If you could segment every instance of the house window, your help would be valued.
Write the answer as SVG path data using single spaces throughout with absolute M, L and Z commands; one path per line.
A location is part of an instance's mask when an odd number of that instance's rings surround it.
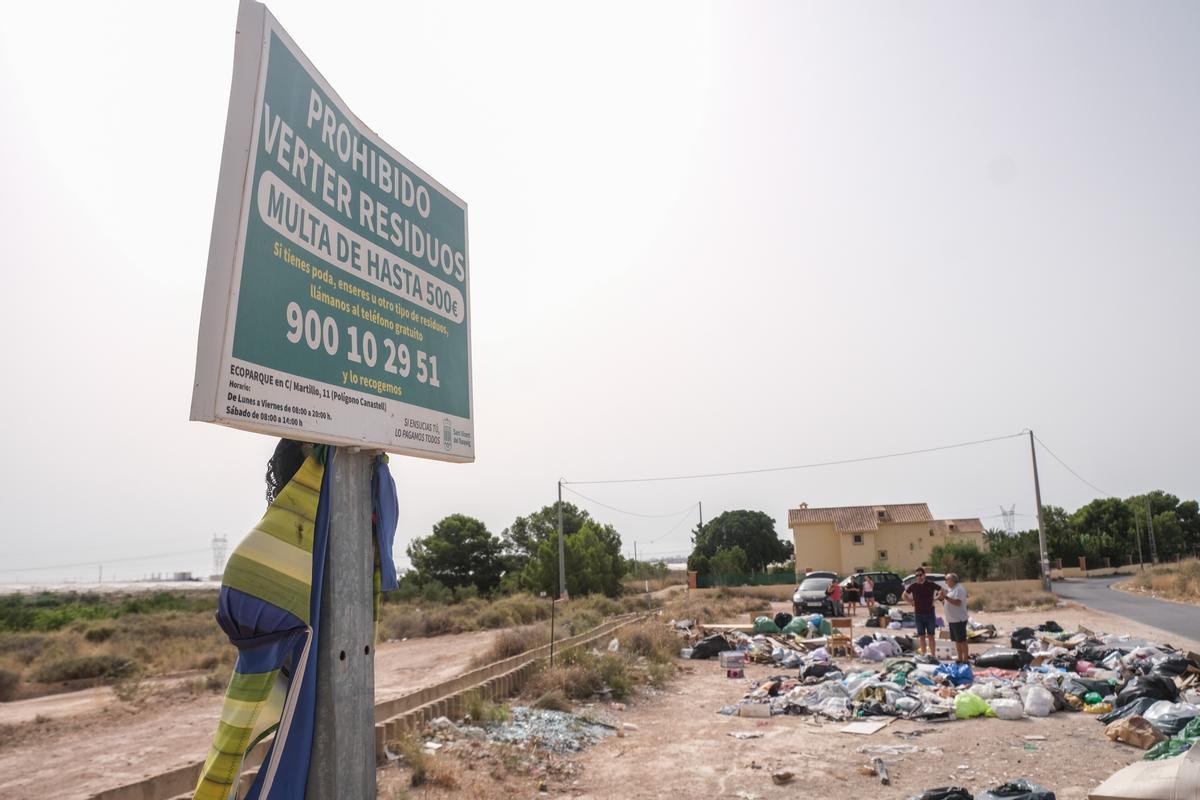
M 888 555 L 887 550 L 878 550 L 878 556 L 879 560 L 884 561 L 888 560 Z
M 936 534 L 935 533 L 933 529 L 929 529 L 929 536 L 932 537 Z
M 853 534 L 853 545 L 862 545 L 864 542 L 862 534 Z

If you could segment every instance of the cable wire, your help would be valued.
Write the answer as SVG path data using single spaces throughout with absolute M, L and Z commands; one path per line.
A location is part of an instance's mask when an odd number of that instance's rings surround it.
M 796 465 L 724 472 L 653 477 L 581 481 L 564 481 L 564 484 L 584 485 L 655 482 L 738 476 L 825 467 L 888 459 L 972 446 L 1024 436 L 1025 432 L 1017 433 L 959 443 L 886 454 Z
M 666 514 L 648 514 L 630 511 L 612 506 L 585 495 L 575 490 L 568 488 L 564 481 L 564 489 L 590 502 L 616 512 L 638 517 L 652 519 L 672 518 L 689 511 L 696 507 L 698 503 L 692 503 L 687 507 L 678 511 Z
M 94 559 L 96 560 L 67 564 L 50 565 L 37 567 L 0 568 L 0 573 L 25 572 L 43 571 L 47 570 L 75 568 L 136 561 L 187 555 L 210 552 L 210 548 L 202 548 L 193 550 L 154 554 L 133 557 Z
M 1110 493 L 1105 491 L 1083 477 L 1060 458 L 1034 433 L 1034 439 L 1062 466 L 1075 477 L 1082 482 L 1105 497 L 1114 498 L 1115 496 Z

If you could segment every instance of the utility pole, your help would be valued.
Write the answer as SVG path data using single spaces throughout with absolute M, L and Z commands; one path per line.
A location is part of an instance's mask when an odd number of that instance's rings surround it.
M 1151 500 L 1149 491 L 1146 495 L 1146 507 L 1148 527 L 1148 535 L 1151 553 L 1151 559 L 1154 564 L 1158 564 L 1158 557 L 1152 519 Z
M 567 592 L 565 576 L 565 556 L 563 526 L 562 489 L 562 481 L 561 478 L 558 482 L 558 550 L 559 572 L 559 598 L 564 600 L 567 599 Z
M 699 528 L 702 529 L 703 527 L 703 520 L 702 501 L 698 501 L 699 517 Z
M 638 560 L 637 553 L 637 543 L 638 542 L 634 541 L 633 546 L 634 555 L 635 569 Z
M 1140 570 L 1144 570 L 1144 561 L 1142 549 L 1140 530 L 1140 521 L 1137 515 L 1135 513 L 1135 531 L 1139 564 Z
M 1044 591 L 1051 592 L 1051 583 L 1041 496 L 1036 457 L 1036 451 L 1033 431 L 1029 430 L 1035 492 L 1039 537 L 1039 552 L 1042 582 Z

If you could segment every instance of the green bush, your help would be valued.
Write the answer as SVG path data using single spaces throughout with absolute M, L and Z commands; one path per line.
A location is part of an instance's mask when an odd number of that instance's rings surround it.
M 990 555 L 973 542 L 951 542 L 935 547 L 931 550 L 930 560 L 935 570 L 946 573 L 956 572 L 962 580 L 978 581 L 987 578 L 991 564 Z

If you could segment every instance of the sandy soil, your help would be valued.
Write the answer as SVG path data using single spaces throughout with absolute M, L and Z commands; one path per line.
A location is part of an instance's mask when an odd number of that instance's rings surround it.
M 1140 759 L 1144 752 L 1105 739 L 1102 726 L 1087 714 L 1062 713 L 1018 722 L 982 719 L 935 724 L 898 721 L 868 737 L 837 732 L 844 724 L 790 716 L 758 720 L 717 715 L 719 707 L 737 702 L 753 681 L 782 671 L 766 666 L 751 665 L 744 680 L 729 680 L 714 661 L 685 662 L 671 690 L 630 705 L 621 717 L 639 728 L 622 739 L 610 739 L 581 755 L 582 776 L 576 785 L 560 789 L 582 798 L 657 798 L 669 794 L 688 797 L 763 798 L 797 796 L 902 798 L 934 786 L 961 785 L 976 792 L 1022 776 L 1055 790 L 1061 800 L 1082 800 L 1090 789 L 1120 767 Z M 982 615 L 979 619 L 1009 632 L 1014 626 L 1053 619 L 1069 630 L 1081 624 L 1095 631 L 1132 634 L 1195 649 L 1198 644 L 1110 615 L 1072 607 L 1029 612 Z M 890 770 L 891 786 L 882 788 L 877 777 L 860 772 L 872 758 L 859 747 L 917 745 L 921 752 L 882 756 Z M 780 770 L 793 772 L 796 780 L 785 786 L 774 785 L 770 774 Z M 762 733 L 762 738 L 739 740 L 727 735 L 734 732 Z M 1025 736 L 1046 736 L 1045 741 L 1026 741 Z
M 774 717 L 765 721 L 717 715 L 718 708 L 738 701 L 752 681 L 781 671 L 752 664 L 745 680 L 728 680 L 715 662 L 685 662 L 668 691 L 639 695 L 618 717 L 638 728 L 581 754 L 569 779 L 549 781 L 549 792 L 584 798 L 648 798 L 683 793 L 687 796 L 761 798 L 807 795 L 902 798 L 934 785 L 963 785 L 977 791 L 1011 778 L 1026 777 L 1054 789 L 1062 800 L 1083 800 L 1088 790 L 1115 770 L 1142 757 L 1142 751 L 1109 742 L 1095 719 L 1083 714 L 1063 714 L 1011 723 L 993 719 L 934 724 L 899 721 L 868 737 L 838 733 L 841 724 L 800 717 Z M 120 703 L 107 688 L 0 705 L 0 720 L 11 723 L 0 736 L 0 798 L 85 798 L 97 792 L 194 761 L 204 756 L 221 706 L 218 694 L 191 695 L 181 678 L 175 687 L 156 687 L 150 697 L 134 704 Z M 376 659 L 377 696 L 384 699 L 465 672 L 472 657 L 492 642 L 494 631 L 381 644 Z M 981 615 L 1004 631 L 1053 618 L 1069 630 L 1080 624 L 1097 631 L 1128 633 L 1199 651 L 1200 645 L 1118 617 L 1075 606 L 1030 612 Z M 920 752 L 885 755 L 893 785 L 881 788 L 877 777 L 859 772 L 872 758 L 860 746 L 919 746 Z M 788 770 L 797 776 L 790 785 L 775 786 L 770 773 Z M 761 733 L 763 738 L 738 740 L 726 735 L 738 731 Z M 1029 735 L 1046 736 L 1045 741 L 1026 741 Z
M 130 704 L 120 702 L 109 687 L 0 704 L 0 723 L 9 725 L 0 738 L 0 797 L 10 800 L 41 798 L 81 798 L 204 759 L 219 717 L 222 696 L 213 692 L 192 695 L 184 678 L 155 682 L 140 701 Z M 380 644 L 375 664 L 377 698 L 386 699 L 450 678 L 467 670 L 474 654 L 490 646 L 497 633 L 488 631 Z

